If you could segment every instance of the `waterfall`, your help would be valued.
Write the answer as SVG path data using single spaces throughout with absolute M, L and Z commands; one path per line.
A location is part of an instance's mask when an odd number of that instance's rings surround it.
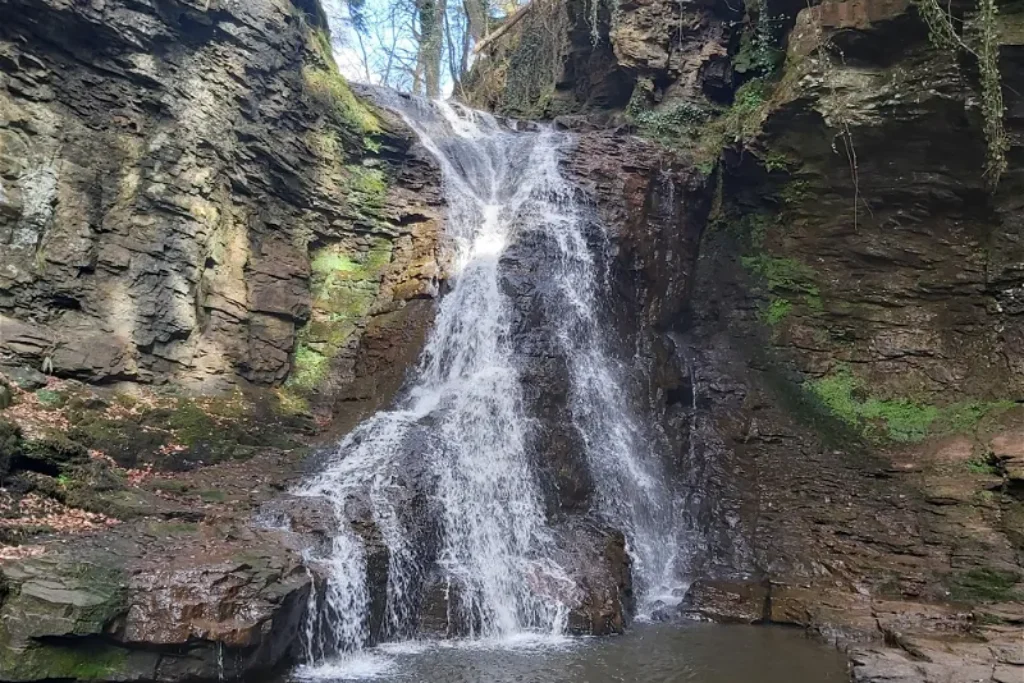
M 626 534 L 643 605 L 666 597 L 676 586 L 672 496 L 625 386 L 628 371 L 605 342 L 601 318 L 599 266 L 585 236 L 586 215 L 575 188 L 562 175 L 559 164 L 573 137 L 542 125 L 520 132 L 488 115 L 455 105 L 381 93 L 386 105 L 400 113 L 441 166 L 447 209 L 445 236 L 452 250 L 451 290 L 440 300 L 434 327 L 417 366 L 396 404 L 365 421 L 341 442 L 326 469 L 296 493 L 327 498 L 334 507 L 340 527 L 327 555 L 318 561 L 328 576 L 327 588 L 314 598 L 316 622 L 307 627 L 307 656 L 314 661 L 365 647 L 370 637 L 366 558 L 358 535 L 346 522 L 353 500 L 368 505 L 388 555 L 384 638 L 413 637 L 427 575 L 440 573 L 451 615 L 471 638 L 502 639 L 525 633 L 561 634 L 578 595 L 573 580 L 558 561 L 557 542 L 546 518 L 533 432 L 516 357 L 517 341 L 512 331 L 514 300 L 502 291 L 501 258 L 506 248 L 530 231 L 541 231 L 558 247 L 555 262 L 543 264 L 553 292 L 544 302 L 569 369 L 571 414 L 594 479 L 599 514 Z M 430 514 L 438 519 L 436 531 L 423 532 L 415 526 Z M 428 500 L 410 514 L 410 488 Z M 425 553 L 423 538 L 436 538 L 436 554 Z M 324 633 L 334 648 L 324 646 Z

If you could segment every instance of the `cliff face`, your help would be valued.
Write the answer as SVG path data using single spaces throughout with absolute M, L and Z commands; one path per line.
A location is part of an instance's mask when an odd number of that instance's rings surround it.
M 1024 421 L 1020 401 L 1024 275 L 1020 14 L 1005 5 L 998 34 L 1009 164 L 994 192 L 982 172 L 987 152 L 976 61 L 934 46 L 913 7 L 898 0 L 799 3 L 536 1 L 538 9 L 478 64 L 465 96 L 476 105 L 525 116 L 550 116 L 580 132 L 566 166 L 608 229 L 593 239 L 608 263 L 614 342 L 636 360 L 635 390 L 663 429 L 674 474 L 687 490 L 695 583 L 685 608 L 710 618 L 800 624 L 851 650 L 858 681 L 1018 680 L 1024 545 Z M 401 124 L 357 99 L 332 69 L 314 3 L 304 2 L 0 0 L 0 373 L 0 408 L 19 428 L 0 421 L 0 467 L 13 511 L 60 507 L 94 533 L 87 542 L 32 544 L 26 514 L 0 528 L 22 557 L 4 562 L 0 610 L 0 679 L 194 680 L 245 676 L 290 661 L 316 580 L 302 566 L 299 549 L 324 540 L 331 515 L 280 497 L 296 476 L 313 415 L 339 432 L 389 399 L 421 345 L 444 268 L 438 244 L 439 174 Z M 564 359 L 524 343 L 523 372 L 530 378 L 553 519 L 565 519 L 592 507 L 592 483 L 565 414 Z M 586 538 L 581 564 L 610 563 L 573 627 L 619 631 L 629 582 L 620 536 Z M 534 297 L 544 241 L 517 244 L 505 257 L 510 292 Z M 386 581 L 386 553 L 370 541 L 371 582 Z M 543 311 L 527 303 L 518 324 L 524 336 L 544 324 Z M 252 512 L 261 508 L 296 531 L 252 526 Z M 429 600 L 422 621 L 443 623 L 444 601 Z
M 367 327 L 403 329 L 394 315 L 407 302 L 436 292 L 437 173 L 424 157 L 410 152 L 410 135 L 356 99 L 335 72 L 324 27 L 316 25 L 316 14 L 284 0 L 252 2 L 76 2 L 4 0 L 0 36 L 0 316 L 2 362 L 44 367 L 54 375 L 95 383 L 168 383 L 207 393 L 250 385 L 275 387 L 290 378 L 299 393 L 320 387 L 331 365 L 336 383 L 353 379 L 359 342 Z M 415 304 L 406 311 L 420 328 L 427 316 Z
M 1021 544 L 1021 326 L 1020 199 L 1024 194 L 1020 15 L 1016 5 L 1002 4 L 995 31 L 1002 85 L 1007 168 L 995 189 L 986 174 L 985 95 L 974 56 L 933 45 L 914 5 L 904 2 L 759 3 L 749 6 L 650 0 L 635 2 L 566 4 L 558 58 L 525 105 L 507 98 L 515 55 L 532 41 L 528 19 L 475 68 L 467 99 L 502 110 L 540 112 L 567 126 L 618 124 L 616 143 L 591 152 L 589 165 L 613 164 L 634 133 L 699 169 L 708 182 L 689 191 L 685 206 L 713 205 L 706 228 L 678 214 L 659 232 L 631 239 L 630 215 L 608 215 L 616 233 L 625 336 L 638 329 L 650 375 L 651 411 L 670 437 L 677 476 L 705 493 L 688 502 L 704 550 L 692 559 L 698 581 L 689 597 L 690 608 L 719 619 L 762 620 L 808 626 L 853 652 L 856 680 L 1008 680 L 1021 675 L 1019 645 L 1024 548 Z M 569 84 L 614 82 L 614 97 L 594 99 Z
M 335 70 L 318 2 L 279 0 L 223 1 L 3 0 L 0 4 L 0 483 L 0 558 L 0 678 L 5 680 L 70 679 L 192 680 L 264 672 L 293 657 L 315 579 L 300 564 L 306 537 L 253 525 L 253 512 L 302 474 L 300 464 L 320 425 L 340 431 L 390 398 L 422 345 L 443 271 L 438 245 L 440 197 L 438 170 L 404 125 L 356 97 Z

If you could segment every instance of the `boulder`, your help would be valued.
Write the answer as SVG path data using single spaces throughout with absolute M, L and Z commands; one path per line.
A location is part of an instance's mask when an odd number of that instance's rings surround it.
M 0 367 L 0 373 L 7 378 L 13 384 L 19 388 L 26 391 L 32 391 L 44 387 L 47 382 L 47 378 L 45 374 L 33 368 L 23 365 L 4 365 Z
M 41 556 L 4 562 L 2 568 L 5 596 L 0 606 L 0 679 L 8 681 L 36 681 L 48 679 L 89 679 L 134 681 L 230 680 L 274 669 L 287 661 L 302 629 L 312 583 L 298 556 L 273 532 L 235 532 L 211 547 L 194 533 L 164 536 L 146 548 L 145 539 L 129 531 L 113 531 L 64 546 L 55 543 Z

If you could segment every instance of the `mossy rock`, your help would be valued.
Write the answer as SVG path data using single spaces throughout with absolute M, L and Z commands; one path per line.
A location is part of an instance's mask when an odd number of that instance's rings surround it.
M 65 469 L 88 460 L 88 449 L 80 443 L 60 433 L 54 433 L 45 437 L 24 442 L 13 464 L 14 468 L 39 472 L 55 476 Z
M 112 553 L 77 553 L 73 555 L 46 555 L 5 564 L 4 575 L 9 587 L 9 594 L 0 609 L 0 622 L 13 634 L 18 634 L 3 645 L 21 647 L 38 638 L 82 636 L 104 634 L 110 626 L 127 611 L 126 577 L 120 566 L 120 559 Z
M 983 602 L 1024 601 L 1024 593 L 1014 588 L 1022 577 L 1016 572 L 983 567 L 974 569 L 950 577 L 950 594 L 955 600 L 972 603 Z
M 0 679 L 7 681 L 61 680 L 95 681 L 134 679 L 133 672 L 147 672 L 155 669 L 157 657 L 154 653 L 137 652 L 100 642 L 74 647 L 48 643 L 39 644 L 34 643 L 22 648 L 13 648 L 0 644 Z M 4 632 L 0 629 L 0 643 L 6 640 Z
M 158 451 L 166 440 L 166 434 L 145 430 L 139 422 L 129 420 L 119 421 L 107 419 L 101 415 L 87 412 L 76 417 L 68 434 L 70 438 L 90 448 L 101 451 L 112 458 L 121 467 L 134 467 Z
M 14 459 L 21 451 L 23 440 L 21 429 L 15 424 L 5 420 L 0 420 L 0 478 L 4 477 L 10 470 L 11 463 Z

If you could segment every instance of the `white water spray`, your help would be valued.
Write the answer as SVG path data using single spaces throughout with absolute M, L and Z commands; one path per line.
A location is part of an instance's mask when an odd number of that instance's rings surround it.
M 528 634 L 562 634 L 579 591 L 555 559 L 558 554 L 545 514 L 531 448 L 533 439 L 524 404 L 524 388 L 515 362 L 516 340 L 512 335 L 513 301 L 502 291 L 500 257 L 525 231 L 541 231 L 558 249 L 553 263 L 541 263 L 553 285 L 548 314 L 569 367 L 571 411 L 596 483 L 600 514 L 626 533 L 643 606 L 671 597 L 679 582 L 675 576 L 672 495 L 623 384 L 626 371 L 603 340 L 598 271 L 585 234 L 586 220 L 575 189 L 561 174 L 558 161 L 573 138 L 547 127 L 518 133 L 489 116 L 453 105 L 391 95 L 387 105 L 400 112 L 441 166 L 448 212 L 444 231 L 453 248 L 452 290 L 441 299 L 434 327 L 415 373 L 395 408 L 377 413 L 344 439 L 328 467 L 297 493 L 330 499 L 341 525 L 328 557 L 320 560 L 329 580 L 307 632 L 307 657 L 315 662 L 364 648 L 371 637 L 367 564 L 358 534 L 347 526 L 346 506 L 355 499 L 366 501 L 389 553 L 384 638 L 414 637 L 427 574 L 440 570 L 451 616 L 471 638 L 510 641 Z M 407 509 L 410 488 L 424 487 L 439 520 L 439 552 L 426 560 Z

